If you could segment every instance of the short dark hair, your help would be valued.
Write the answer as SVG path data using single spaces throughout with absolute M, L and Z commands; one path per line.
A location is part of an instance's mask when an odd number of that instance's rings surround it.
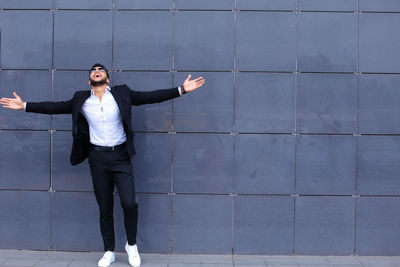
M 90 76 L 90 71 L 96 68 L 97 67 L 103 68 L 105 71 L 108 79 L 109 79 L 109 75 L 108 71 L 105 66 L 99 63 L 97 63 L 93 65 L 89 71 L 89 78 Z

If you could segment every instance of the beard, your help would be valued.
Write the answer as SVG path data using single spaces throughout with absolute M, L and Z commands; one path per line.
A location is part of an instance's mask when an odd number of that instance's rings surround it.
M 103 78 L 102 80 L 98 81 L 94 81 L 94 80 L 90 78 L 90 84 L 95 87 L 98 86 L 99 86 L 103 85 L 107 83 L 107 77 Z

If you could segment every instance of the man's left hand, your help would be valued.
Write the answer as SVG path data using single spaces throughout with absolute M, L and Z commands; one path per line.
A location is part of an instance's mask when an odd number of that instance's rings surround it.
M 195 90 L 203 85 L 205 81 L 203 77 L 199 77 L 195 79 L 191 80 L 190 81 L 191 75 L 192 74 L 189 74 L 183 84 L 183 89 L 184 87 L 185 92 L 188 92 L 187 93 Z

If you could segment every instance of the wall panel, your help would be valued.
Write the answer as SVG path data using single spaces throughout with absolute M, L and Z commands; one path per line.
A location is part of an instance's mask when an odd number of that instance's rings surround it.
M 0 234 L 1 232 L 0 247 L 3 249 L 22 249 L 43 250 L 50 249 L 51 236 L 50 233 L 50 194 L 46 192 L 20 191 L 8 191 L 0 190 L 0 201 L 3 205 L 0 205 L 0 211 L 2 215 L 0 218 Z
M 55 12 L 54 25 L 54 67 L 60 69 L 89 69 L 95 63 L 99 62 L 110 67 L 112 59 L 112 13 L 104 11 L 79 11 L 61 10 Z
M 5 10 L 0 13 L 1 37 L 1 68 L 11 68 L 46 69 L 51 68 L 52 60 L 52 20 L 53 12 L 46 10 Z

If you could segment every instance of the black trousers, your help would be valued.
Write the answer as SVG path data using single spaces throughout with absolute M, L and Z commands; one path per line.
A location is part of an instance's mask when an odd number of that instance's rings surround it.
M 91 148 L 89 156 L 89 162 L 96 199 L 100 210 L 100 225 L 105 251 L 115 251 L 115 241 L 113 211 L 114 201 L 113 195 L 115 185 L 117 189 L 120 197 L 120 203 L 124 213 L 124 222 L 128 243 L 131 245 L 136 244 L 137 225 L 138 215 L 138 207 L 135 198 L 135 188 L 131 161 L 125 145 L 121 145 L 112 150 L 96 150 L 96 148 Z

